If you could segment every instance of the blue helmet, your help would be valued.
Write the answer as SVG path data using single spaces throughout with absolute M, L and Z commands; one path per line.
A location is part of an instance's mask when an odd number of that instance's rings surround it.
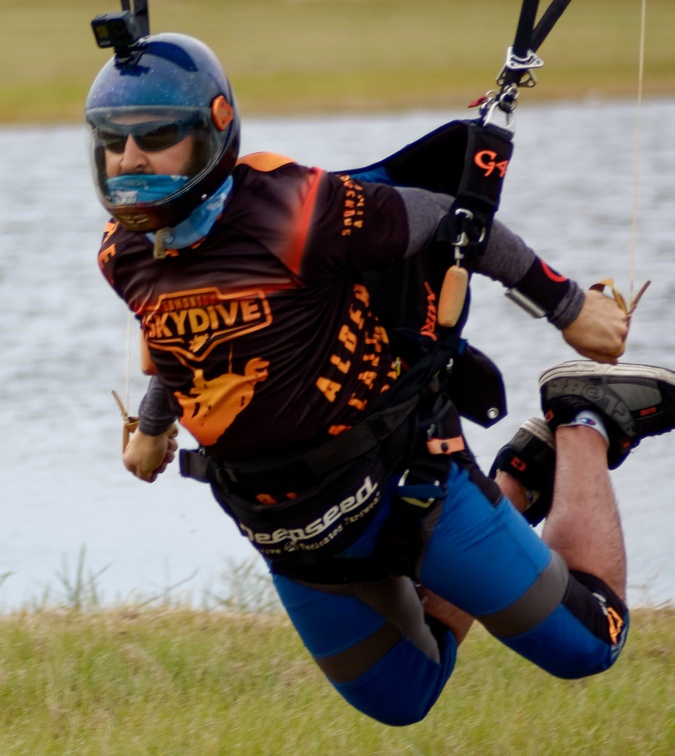
M 199 40 L 185 35 L 165 33 L 146 37 L 135 44 L 135 54 L 131 60 L 121 64 L 117 58 L 110 60 L 95 79 L 86 100 L 85 115 L 92 132 L 92 164 L 99 198 L 108 211 L 126 227 L 135 231 L 152 231 L 176 225 L 189 216 L 195 208 L 218 190 L 234 168 L 239 153 L 240 123 L 237 107 L 228 78 L 214 53 Z M 134 191 L 133 180 L 120 188 L 119 176 L 110 175 L 109 159 L 124 152 L 126 141 L 130 135 L 141 149 L 150 152 L 166 149 L 190 136 L 193 144 L 190 164 L 185 169 L 185 175 L 168 177 L 151 192 Z

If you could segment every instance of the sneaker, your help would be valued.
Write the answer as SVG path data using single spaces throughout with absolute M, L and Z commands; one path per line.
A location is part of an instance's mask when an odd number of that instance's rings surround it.
M 529 524 L 536 525 L 547 516 L 552 504 L 555 467 L 555 443 L 552 431 L 543 419 L 531 418 L 523 423 L 510 441 L 498 451 L 490 471 L 490 477 L 495 478 L 498 469 L 510 474 L 525 487 L 530 504 L 523 514 Z
M 581 409 L 592 409 L 602 415 L 609 438 L 608 463 L 610 469 L 616 469 L 626 458 L 631 449 L 637 446 L 643 437 L 660 435 L 675 428 L 675 372 L 654 366 L 630 364 L 608 365 L 585 360 L 567 362 L 549 369 L 539 377 L 542 406 L 546 420 L 552 430 L 571 421 Z

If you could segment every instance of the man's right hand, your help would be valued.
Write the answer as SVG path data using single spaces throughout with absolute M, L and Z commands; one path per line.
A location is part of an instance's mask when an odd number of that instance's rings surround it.
M 140 479 L 151 483 L 157 479 L 158 475 L 164 472 L 169 464 L 174 460 L 178 445 L 176 438 L 178 431 L 177 425 L 173 424 L 168 430 L 157 436 L 148 435 L 139 430 L 135 431 L 131 436 L 128 444 L 123 453 L 123 463 L 130 472 Z

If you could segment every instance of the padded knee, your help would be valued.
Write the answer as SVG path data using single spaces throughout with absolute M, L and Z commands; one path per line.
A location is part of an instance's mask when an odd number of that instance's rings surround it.
M 500 640 L 506 645 L 555 676 L 567 679 L 581 678 L 604 671 L 613 665 L 624 646 L 629 625 L 629 612 L 623 601 L 599 578 L 580 572 L 569 573 L 566 591 L 560 604 L 537 626 L 526 632 L 508 637 L 500 636 Z

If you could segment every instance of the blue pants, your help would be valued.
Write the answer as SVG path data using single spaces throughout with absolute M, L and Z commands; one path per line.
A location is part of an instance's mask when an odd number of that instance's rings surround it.
M 601 580 L 582 573 L 570 574 L 563 560 L 548 548 L 510 503 L 503 497 L 495 507 L 462 467 L 452 465 L 448 487 L 449 492 L 442 505 L 425 522 L 425 544 L 416 576 L 425 587 L 478 619 L 503 643 L 555 676 L 576 679 L 610 668 L 622 649 L 628 628 L 628 613 L 624 604 Z M 333 685 L 348 702 L 367 715 L 390 725 L 406 725 L 422 720 L 438 698 L 453 669 L 458 648 L 453 635 L 427 622 L 413 579 L 394 576 L 381 581 L 329 586 L 304 583 L 274 574 L 274 583 L 284 606 L 306 646 Z M 376 533 L 370 531 L 360 541 L 371 544 Z

